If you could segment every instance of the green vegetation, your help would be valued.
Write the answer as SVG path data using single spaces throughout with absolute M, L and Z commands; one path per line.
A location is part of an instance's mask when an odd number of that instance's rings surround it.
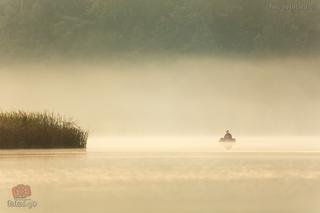
M 88 133 L 76 125 L 74 121 L 64 119 L 62 116 L 48 113 L 28 113 L 21 111 L 16 112 L 0 112 L 0 149 L 11 149 L 44 148 L 42 149 L 51 148 L 85 148 L 88 135 Z
M 316 54 L 320 52 L 320 29 L 319 25 L 320 9 L 316 1 L 301 1 L 301 3 L 314 3 L 305 9 L 295 10 L 278 10 L 276 6 L 293 3 L 298 1 L 269 0 L 267 1 L 247 0 L 110 0 L 0 0 L 0 56 L 16 58 L 21 57 L 43 57 L 56 58 L 69 56 L 80 57 L 109 56 L 114 53 L 181 53 L 206 53 L 267 54 L 285 54 L 289 53 L 298 54 Z

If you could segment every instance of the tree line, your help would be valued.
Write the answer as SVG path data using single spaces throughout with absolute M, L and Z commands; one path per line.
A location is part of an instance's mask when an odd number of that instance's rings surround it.
M 320 28 L 318 21 L 320 17 L 319 8 L 313 7 L 306 10 L 296 10 L 280 11 L 273 8 L 268 1 L 243 0 L 137 0 L 0 0 L 0 55 L 10 57 L 49 56 L 54 57 L 100 55 L 123 52 L 143 53 L 162 52 L 185 53 L 234 53 L 238 54 L 299 53 L 319 53 Z M 284 1 L 276 0 L 273 4 Z

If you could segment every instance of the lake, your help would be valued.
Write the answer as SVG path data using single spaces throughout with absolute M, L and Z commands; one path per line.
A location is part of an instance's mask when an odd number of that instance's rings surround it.
M 300 212 L 316 213 L 320 212 L 320 152 L 280 151 L 227 151 L 221 150 L 217 151 L 203 150 L 171 151 L 139 150 L 127 151 L 111 150 L 106 148 L 88 148 L 88 151 L 70 150 L 56 150 L 0 151 L 0 212 L 36 212 L 57 213 L 70 212 L 151 213 L 210 213 L 214 212 L 227 213 L 245 213 Z M 30 209 L 26 208 L 8 207 L 8 200 L 13 200 L 11 188 L 19 184 L 26 184 L 30 186 L 32 194 L 29 198 L 37 202 L 37 207 Z

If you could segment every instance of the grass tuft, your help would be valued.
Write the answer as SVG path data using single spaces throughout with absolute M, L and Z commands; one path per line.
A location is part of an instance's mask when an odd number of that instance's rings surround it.
M 62 115 L 51 113 L 29 113 L 22 111 L 18 111 L 14 112 L 0 112 L 0 149 L 35 149 L 39 148 L 43 149 L 52 148 L 86 148 L 86 145 L 88 136 L 88 132 L 80 128 L 76 123 L 76 122 L 70 119 L 65 119 Z

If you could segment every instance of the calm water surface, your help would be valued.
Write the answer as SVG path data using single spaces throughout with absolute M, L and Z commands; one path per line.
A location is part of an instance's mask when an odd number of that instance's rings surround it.
M 0 212 L 36 212 L 59 213 L 68 212 L 153 213 L 162 213 L 166 212 L 179 213 L 236 213 L 240 212 L 269 213 L 273 212 L 286 213 L 300 212 L 320 213 L 320 152 L 170 152 L 109 152 L 102 149 L 97 150 L 92 149 L 85 152 L 74 150 L 0 151 Z M 11 187 L 21 183 L 30 185 L 32 192 L 31 199 L 37 201 L 38 206 L 32 209 L 20 208 L 11 208 L 7 207 L 7 201 L 12 200 Z

